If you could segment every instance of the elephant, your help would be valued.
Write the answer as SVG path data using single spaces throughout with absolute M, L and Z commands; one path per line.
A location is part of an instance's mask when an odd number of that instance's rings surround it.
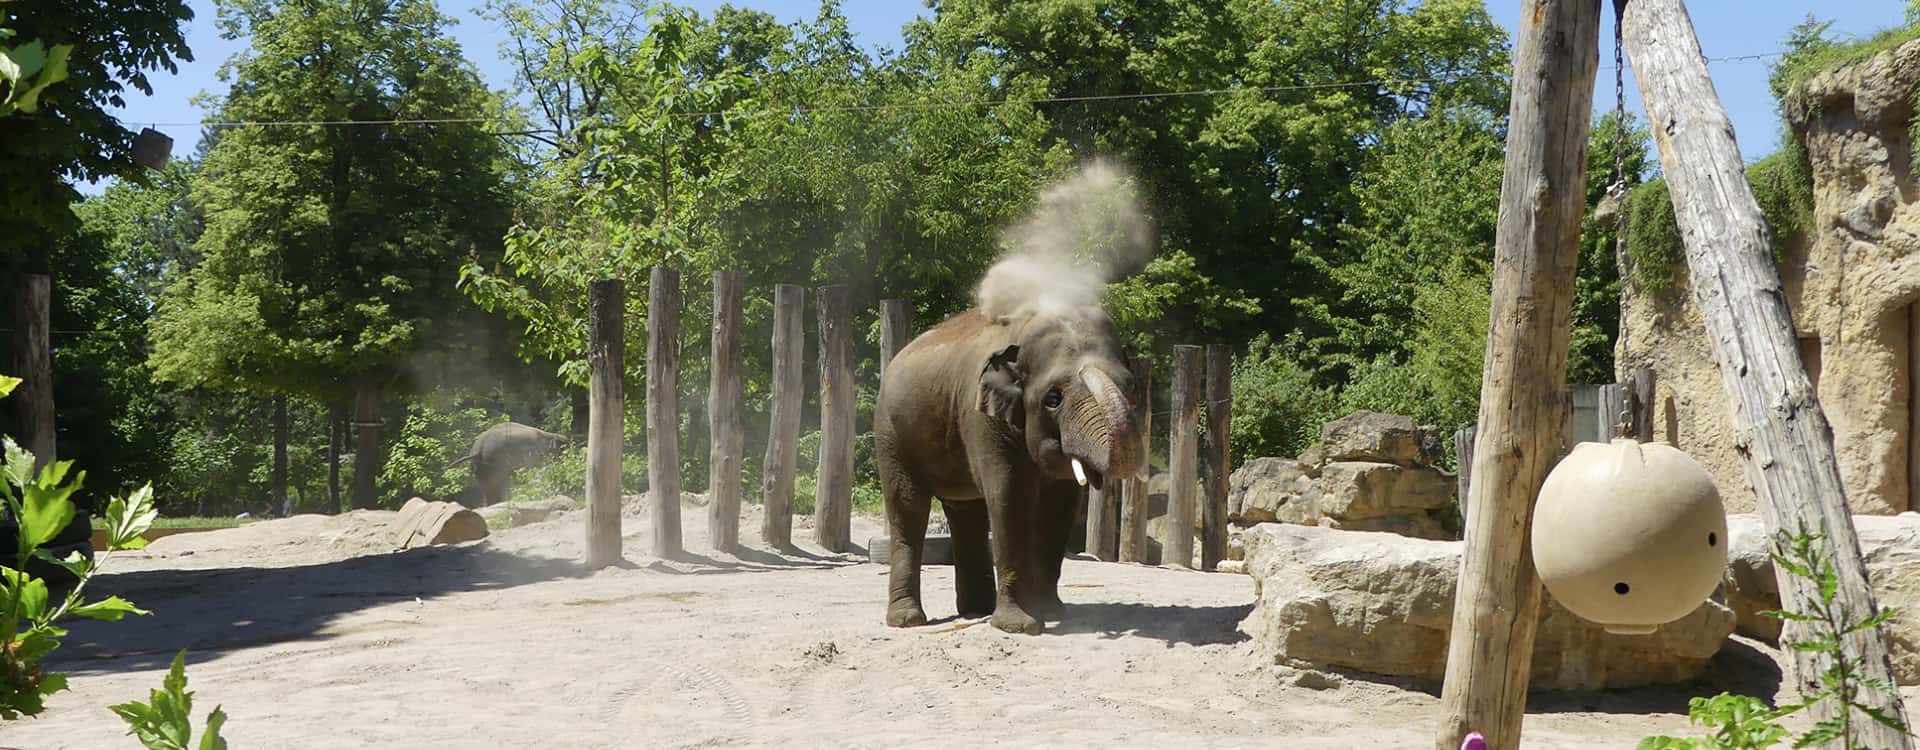
M 569 437 L 514 422 L 505 422 L 488 428 L 475 438 L 469 453 L 449 463 L 447 469 L 470 461 L 480 492 L 480 505 L 487 506 L 508 499 L 510 478 L 515 471 L 541 464 L 572 444 Z
M 1117 328 L 1097 303 L 1030 306 L 1001 316 L 970 308 L 918 336 L 896 354 L 884 372 L 874 414 L 874 443 L 891 543 L 887 626 L 908 628 L 928 622 L 921 600 L 920 568 L 932 497 L 940 499 L 952 535 L 957 609 L 963 618 L 990 615 L 993 626 L 1009 633 L 1039 634 L 1043 622 L 1064 613 L 1057 586 L 1081 483 L 1094 485 L 1134 475 L 1142 468 L 1140 401 Z

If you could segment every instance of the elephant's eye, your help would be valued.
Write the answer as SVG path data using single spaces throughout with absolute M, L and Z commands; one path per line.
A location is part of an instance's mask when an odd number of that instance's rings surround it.
M 1061 392 L 1058 388 L 1048 390 L 1043 399 L 1043 405 L 1049 409 L 1056 409 L 1063 403 L 1063 396 Z

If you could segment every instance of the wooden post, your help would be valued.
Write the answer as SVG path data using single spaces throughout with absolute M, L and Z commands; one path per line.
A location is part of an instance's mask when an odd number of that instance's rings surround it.
M 880 301 L 881 346 L 880 351 L 880 373 L 884 373 L 892 358 L 911 338 L 911 310 L 910 301 L 902 299 L 885 299 Z
M 780 283 L 775 290 L 772 344 L 772 399 L 767 446 L 763 468 L 763 514 L 761 536 L 766 544 L 779 548 L 791 547 L 791 504 L 793 500 L 804 382 L 802 372 L 804 347 L 803 317 L 804 287 Z
M 851 547 L 850 527 L 855 405 L 853 392 L 851 350 L 851 315 L 848 286 L 828 285 L 816 289 L 818 324 L 820 377 L 820 442 L 816 480 L 815 525 L 817 543 L 830 552 L 845 552 Z
M 1633 374 L 1631 399 L 1633 418 L 1634 438 L 1641 442 L 1653 442 L 1655 422 L 1657 412 L 1655 405 L 1654 373 L 1649 366 L 1639 366 Z
M 16 276 L 12 358 L 10 374 L 23 380 L 9 398 L 17 415 L 17 422 L 25 448 L 33 453 L 35 471 L 56 459 L 56 431 L 50 347 L 50 306 L 51 282 L 49 274 L 23 273 Z
M 380 382 L 363 382 L 355 385 L 353 422 L 354 434 L 354 448 L 352 502 L 355 509 L 371 509 L 379 506 L 379 477 L 383 462 L 383 434 L 384 422 L 380 412 L 384 388 Z
M 683 550 L 680 513 L 679 416 L 677 404 L 677 356 L 680 297 L 679 288 L 680 272 L 657 265 L 651 272 L 647 321 L 649 342 L 648 349 L 646 403 L 649 491 L 652 508 L 652 555 L 662 559 L 676 557 Z
M 1231 472 L 1229 442 L 1231 411 L 1231 350 L 1227 345 L 1214 344 L 1206 347 L 1205 410 L 1206 475 L 1201 564 L 1201 570 L 1212 571 L 1225 556 L 1228 539 L 1228 479 Z
M 1087 551 L 1102 561 L 1111 562 L 1117 560 L 1118 500 L 1125 480 L 1114 476 L 1103 488 L 1088 488 L 1087 495 L 1085 534 Z
M 711 337 L 710 384 L 708 395 L 709 439 L 709 542 L 714 551 L 733 553 L 738 547 L 743 436 L 739 414 L 739 403 L 742 394 L 741 351 L 738 335 L 742 311 L 738 272 L 717 270 L 713 276 L 713 320 Z
M 1466 518 L 1473 457 L 1473 445 L 1477 431 L 1473 424 L 1459 429 L 1454 432 L 1454 446 L 1456 457 L 1457 487 L 1457 503 L 1459 512 L 1462 519 Z
M 346 419 L 346 408 L 343 402 L 336 400 L 329 404 L 328 489 L 328 504 L 325 514 L 332 515 L 339 513 L 341 509 L 340 466 L 345 438 L 344 424 Z
M 1585 212 L 1586 164 L 1595 76 L 1598 65 L 1599 0 L 1567 2 L 1529 2 L 1520 16 L 1491 292 L 1490 327 L 1476 435 L 1461 576 L 1456 592 L 1442 695 L 1442 718 L 1434 746 L 1440 750 L 1458 750 L 1468 732 L 1480 731 L 1491 750 L 1518 748 L 1541 594 L 1528 543 L 1534 498 L 1567 441 L 1569 414 L 1565 393 L 1571 311 L 1581 221 Z
M 1680 0 L 1635 0 L 1624 7 L 1624 44 L 1646 105 L 1688 262 L 1690 285 L 1717 360 L 1747 480 L 1757 493 L 1760 514 L 1768 534 L 1810 532 L 1824 536 L 1819 545 L 1840 581 L 1832 606 L 1862 619 L 1878 613 L 1836 460 L 1831 430 L 1802 361 L 1782 280 L 1772 255 L 1770 233 L 1749 184 L 1728 117 L 1715 93 L 1691 21 Z M 1841 657 L 1857 662 L 1856 680 L 1894 684 L 1884 625 L 1844 636 L 1838 652 L 1790 650 L 1801 694 L 1821 689 L 1820 676 Z M 1909 737 L 1855 712 L 1849 746 L 1910 748 Z M 1775 565 L 1784 610 L 1803 612 L 1818 595 L 1816 584 Z M 1904 716 L 1899 692 L 1862 690 L 1859 701 L 1891 717 Z M 1807 623 L 1786 621 L 1781 641 L 1803 640 L 1811 635 Z M 1813 708 L 1815 719 L 1837 718 L 1831 701 L 1822 701 Z
M 1145 478 L 1126 477 L 1122 484 L 1118 554 L 1121 562 L 1145 562 L 1147 558 L 1148 518 L 1150 512 L 1149 483 Z M 1152 364 L 1150 358 L 1142 357 L 1131 362 L 1132 371 L 1138 390 L 1139 408 L 1142 412 L 1141 431 L 1141 477 L 1151 477 L 1152 393 Z
M 1171 389 L 1171 418 L 1169 448 L 1169 466 L 1170 480 L 1167 535 L 1163 541 L 1161 564 L 1184 568 L 1193 568 L 1193 543 L 1195 531 L 1198 474 L 1199 403 L 1202 396 L 1203 376 L 1202 346 L 1175 345 Z
M 622 560 L 621 507 L 621 466 L 624 432 L 624 318 L 625 286 L 620 278 L 593 282 L 589 288 L 589 346 L 587 356 L 589 375 L 589 418 L 587 452 L 586 490 L 589 513 L 586 534 L 586 567 L 591 570 L 614 564 Z
M 288 429 L 287 399 L 285 394 L 276 394 L 272 399 L 273 461 L 271 480 L 272 503 L 274 510 L 282 516 L 291 515 L 288 492 L 288 457 L 287 453 Z

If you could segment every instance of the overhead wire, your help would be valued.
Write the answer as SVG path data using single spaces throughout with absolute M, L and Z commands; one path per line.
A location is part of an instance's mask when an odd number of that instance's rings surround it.
M 1195 89 L 1171 91 L 1036 97 L 810 106 L 771 106 L 756 110 L 712 110 L 671 113 L 673 117 L 692 119 L 712 117 L 744 118 L 766 116 L 948 109 L 1026 104 L 1091 103 L 1181 97 L 1256 94 L 1296 91 L 1466 82 L 1476 80 L 1494 80 L 1488 76 L 1458 76 L 1454 77 L 1391 79 Z M 448 117 L 444 118 L 407 118 L 375 120 L 256 120 L 173 122 L 149 122 L 153 127 L 195 127 L 218 128 L 247 127 L 334 127 L 504 123 L 500 117 Z M 1704 62 L 1713 63 L 1754 61 L 1784 55 L 1784 51 L 1708 58 Z M 526 131 L 500 135 L 530 135 Z M 1616 66 L 1603 66 L 1600 71 L 1614 70 Z

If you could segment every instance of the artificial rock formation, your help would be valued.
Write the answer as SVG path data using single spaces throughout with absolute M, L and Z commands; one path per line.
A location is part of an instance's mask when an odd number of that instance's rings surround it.
M 1836 452 L 1849 503 L 1856 513 L 1885 515 L 1920 508 L 1920 435 L 1920 399 L 1913 398 L 1920 378 L 1920 305 L 1920 186 L 1913 177 L 1912 95 L 1920 81 L 1920 42 L 1911 42 L 1855 64 L 1813 76 L 1786 103 L 1794 138 L 1804 147 L 1812 175 L 1813 221 L 1805 234 L 1786 238 L 1781 270 L 1805 362 L 1834 435 Z M 1694 454 L 1713 474 L 1731 513 L 1755 510 L 1756 500 L 1735 447 L 1724 391 L 1699 314 L 1684 278 L 1670 289 L 1650 290 L 1630 281 L 1624 285 L 1620 335 L 1616 359 L 1622 380 L 1643 365 L 1654 370 L 1656 385 L 1654 437 Z
M 1440 458 L 1439 434 L 1403 416 L 1361 411 L 1323 425 L 1321 442 L 1298 459 L 1260 458 L 1245 463 L 1229 476 L 1229 519 L 1238 527 L 1274 522 L 1352 530 L 1385 531 L 1426 539 L 1456 539 L 1444 522 L 1457 489 L 1454 475 L 1432 467 Z M 1230 545 L 1229 556 L 1236 556 L 1237 548 Z
M 483 539 L 488 536 L 488 524 L 478 513 L 455 502 L 431 501 L 416 497 L 408 500 L 391 523 L 397 546 L 401 549 L 443 544 L 452 544 Z
M 1245 625 L 1266 657 L 1288 666 L 1333 667 L 1437 682 L 1443 677 L 1463 542 L 1417 539 L 1390 533 L 1345 531 L 1293 524 L 1265 523 L 1245 531 L 1246 573 L 1255 579 L 1256 604 Z M 1548 597 L 1538 626 L 1530 685 L 1544 689 L 1601 689 L 1684 682 L 1701 676 L 1734 627 L 1734 614 L 1725 606 L 1709 601 L 1678 621 L 1664 625 L 1649 635 L 1614 635 L 1576 617 Z
M 1896 681 L 1903 685 L 1920 685 L 1920 513 L 1906 512 L 1891 516 L 1855 516 L 1855 526 L 1878 606 L 1900 609 L 1885 626 Z M 1729 568 L 1722 586 L 1725 598 L 1735 615 L 1737 632 L 1770 643 L 1777 643 L 1781 631 L 1780 621 L 1759 613 L 1782 608 L 1769 546 L 1760 517 L 1753 514 L 1729 515 Z

